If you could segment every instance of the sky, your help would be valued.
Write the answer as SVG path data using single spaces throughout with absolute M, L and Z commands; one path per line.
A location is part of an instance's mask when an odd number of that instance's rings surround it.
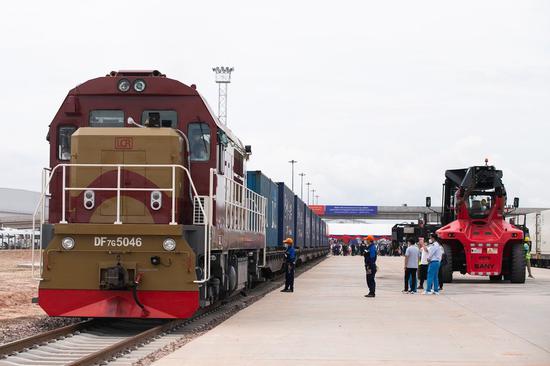
M 85 81 L 118 69 L 156 69 L 187 84 L 197 84 L 198 89 L 214 108 L 217 104 L 217 89 L 211 67 L 221 65 L 235 67 L 229 88 L 228 125 L 254 151 L 247 168 L 263 171 L 275 181 L 291 182 L 290 159 L 297 159 L 295 191 L 300 194 L 299 172 L 304 172 L 319 196 L 319 204 L 392 205 L 423 205 L 425 196 L 433 196 L 433 205 L 439 205 L 445 170 L 482 164 L 485 158 L 502 171 L 510 200 L 517 195 L 523 207 L 550 207 L 550 62 L 550 2 L 546 1 L 284 1 L 265 2 L 251 1 L 92 1 L 17 1 L 3 6 L 3 19 L 0 25 L 0 106 L 4 119 L 0 122 L 2 187 L 40 190 L 40 170 L 48 164 L 47 128 L 69 89 Z

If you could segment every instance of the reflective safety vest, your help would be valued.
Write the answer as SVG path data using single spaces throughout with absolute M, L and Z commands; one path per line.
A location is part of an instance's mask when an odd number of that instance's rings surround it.
M 530 244 L 524 243 L 525 258 L 528 260 L 530 260 L 531 256 L 529 245 Z

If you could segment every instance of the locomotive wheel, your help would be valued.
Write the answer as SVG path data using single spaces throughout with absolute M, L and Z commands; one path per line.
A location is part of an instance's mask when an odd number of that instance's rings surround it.
M 452 282 L 453 274 L 453 254 L 451 246 L 448 244 L 442 244 L 442 246 L 444 250 L 446 256 L 447 262 L 445 265 L 441 265 L 442 277 L 443 282 L 446 283 L 450 283 Z
M 526 261 L 525 257 L 524 250 L 522 243 L 513 243 L 512 246 L 510 262 L 510 279 L 511 283 L 525 283 L 526 271 Z

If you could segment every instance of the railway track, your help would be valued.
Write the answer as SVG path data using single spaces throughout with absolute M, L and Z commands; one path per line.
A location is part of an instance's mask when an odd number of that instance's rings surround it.
M 210 329 L 235 313 L 261 298 L 281 285 L 280 277 L 273 281 L 264 283 L 249 291 L 245 296 L 237 295 L 218 305 L 205 309 L 190 319 L 169 321 L 130 319 L 126 320 L 114 319 L 94 319 L 63 327 L 0 346 L 0 366 L 29 365 L 93 365 L 98 364 L 121 365 L 132 365 L 158 351 L 167 348 L 182 339 Z M 297 276 L 306 271 L 321 260 L 315 260 L 297 269 Z

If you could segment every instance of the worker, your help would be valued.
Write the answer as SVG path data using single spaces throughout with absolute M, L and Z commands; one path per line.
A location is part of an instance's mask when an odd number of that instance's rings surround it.
M 361 241 L 359 248 L 359 254 L 362 256 L 364 256 L 367 249 L 368 244 L 367 241 L 367 237 L 364 237 Z
M 417 292 L 417 273 L 419 261 L 419 249 L 415 244 L 414 239 L 410 238 L 407 241 L 407 248 L 405 252 L 404 267 L 404 288 L 403 293 L 408 293 L 413 294 Z M 410 284 L 410 290 L 408 289 Z
M 377 269 L 376 266 L 377 252 L 376 247 L 374 243 L 374 237 L 370 234 L 367 238 L 367 246 L 364 252 L 364 259 L 366 274 L 366 279 L 367 285 L 369 289 L 369 293 L 364 297 L 375 297 L 375 292 L 376 286 L 375 277 Z
M 531 244 L 530 239 L 527 235 L 524 240 L 524 249 L 526 262 L 526 266 L 528 271 L 528 277 L 530 278 L 534 278 L 531 272 L 531 261 L 530 263 L 531 255 Z
M 434 232 L 430 234 L 429 244 L 427 249 L 428 253 L 427 257 L 429 264 L 428 264 L 427 287 L 423 294 L 430 294 L 439 295 L 439 288 L 440 290 L 438 275 L 440 264 L 442 258 L 443 252 L 441 245 L 437 241 L 437 236 Z
M 296 255 L 295 250 L 293 246 L 293 238 L 286 238 L 283 242 L 285 249 L 284 255 L 285 261 L 285 271 L 286 275 L 285 286 L 281 292 L 294 292 L 294 279 L 295 269 Z
M 428 253 L 426 245 L 424 239 L 424 237 L 420 237 L 419 240 L 419 247 L 421 254 L 421 256 L 418 271 L 419 282 L 420 282 L 418 289 L 424 289 L 424 282 L 427 278 L 428 262 L 427 257 Z

